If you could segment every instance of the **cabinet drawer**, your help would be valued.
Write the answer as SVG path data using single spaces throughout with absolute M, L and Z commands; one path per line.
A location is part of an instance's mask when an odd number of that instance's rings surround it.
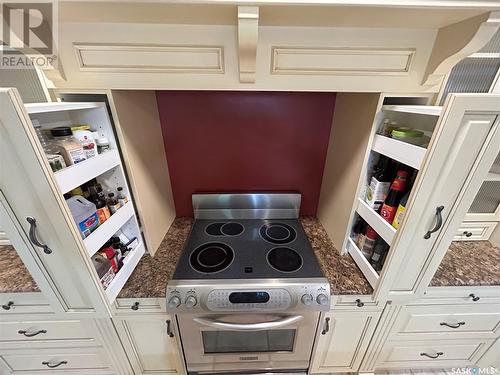
M 488 240 L 498 223 L 496 222 L 463 222 L 457 231 L 456 235 L 454 236 L 453 240 L 458 241 L 485 240 Z
M 478 340 L 471 339 L 467 340 L 443 340 L 421 341 L 407 341 L 403 342 L 387 341 L 382 351 L 380 358 L 381 362 L 375 367 L 380 368 L 388 368 L 395 367 L 399 368 L 432 367 L 436 366 L 445 368 L 452 367 L 467 366 L 475 364 L 488 348 L 492 344 L 493 340 Z
M 34 349 L 10 351 L 4 351 L 0 354 L 0 358 L 9 369 L 11 373 L 39 372 L 42 373 L 52 372 L 71 373 L 75 371 L 89 370 L 89 373 L 97 374 L 105 370 L 110 371 L 111 365 L 103 348 L 63 348 L 61 349 Z
M 90 340 L 94 341 L 93 333 L 91 327 L 78 320 L 70 321 L 32 321 L 10 322 L 4 322 L 0 323 L 0 342 L 23 341 L 68 340 Z
M 49 303 L 43 295 L 38 292 L 32 293 L 0 293 L 0 316 L 10 316 L 20 314 L 31 314 L 52 313 L 53 311 Z
M 113 309 L 114 315 L 119 315 L 123 316 L 143 314 L 147 313 L 158 314 L 166 314 L 166 303 L 165 298 L 117 298 L 113 305 Z
M 391 335 L 392 339 L 407 339 L 409 338 L 422 339 L 428 336 L 430 338 L 438 338 L 438 336 L 449 337 L 461 337 L 465 338 L 472 337 L 496 338 L 500 333 L 500 304 L 483 304 L 481 305 L 418 305 L 408 306 L 402 309 L 399 313 Z

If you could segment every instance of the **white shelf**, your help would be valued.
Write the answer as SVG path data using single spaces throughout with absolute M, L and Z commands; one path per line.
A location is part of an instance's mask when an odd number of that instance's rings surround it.
M 376 272 L 362 253 L 351 238 L 348 238 L 347 246 L 347 250 L 368 281 L 374 290 L 378 284 L 379 276 L 377 272 Z
M 114 214 L 87 237 L 83 241 L 90 256 L 94 255 L 102 246 L 107 241 L 129 220 L 134 216 L 135 212 L 132 202 L 129 201 L 126 205 L 122 207 Z
M 120 157 L 117 150 L 110 150 L 104 153 L 100 154 L 77 164 L 68 167 L 56 172 L 55 175 L 57 181 L 61 192 L 64 194 L 90 180 L 119 165 L 120 163 Z
M 491 173 L 491 172 L 486 176 L 485 181 L 500 181 L 500 173 Z
M 384 105 L 381 110 L 387 111 L 391 111 L 407 113 L 426 115 L 433 116 L 440 116 L 442 112 L 443 108 L 442 106 L 435 106 L 413 105 Z
M 37 103 L 25 104 L 25 107 L 28 113 L 28 114 L 32 114 L 53 112 L 75 110 L 90 109 L 104 107 L 105 105 L 104 103 L 94 102 L 86 102 L 82 103 L 74 102 L 50 102 L 48 103 Z
M 422 147 L 411 144 L 377 134 L 374 138 L 372 146 L 372 150 L 416 169 L 419 169 L 425 156 L 427 149 Z
M 362 199 L 358 197 L 358 205 L 356 210 L 359 215 L 366 221 L 390 247 L 396 235 L 397 231 L 393 226 L 386 221 L 376 212 Z
M 139 262 L 145 252 L 144 244 L 140 243 L 136 248 L 130 251 L 130 252 L 124 260 L 124 263 L 122 267 L 108 286 L 105 291 L 109 302 L 113 303 L 116 298 L 123 287 Z

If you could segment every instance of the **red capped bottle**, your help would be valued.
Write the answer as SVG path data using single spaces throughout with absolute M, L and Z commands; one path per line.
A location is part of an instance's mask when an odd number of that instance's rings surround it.
M 395 179 L 392 183 L 388 194 L 382 206 L 380 211 L 380 215 L 390 224 L 391 224 L 395 216 L 399 203 L 405 192 L 406 188 L 406 180 L 409 173 L 405 170 L 398 170 L 397 175 Z

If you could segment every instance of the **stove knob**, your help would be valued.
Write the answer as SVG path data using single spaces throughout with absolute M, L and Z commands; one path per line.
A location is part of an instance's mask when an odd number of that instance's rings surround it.
M 303 304 L 308 306 L 312 304 L 313 300 L 313 296 L 310 294 L 304 294 L 303 296 L 302 294 L 301 300 Z
M 191 295 L 192 296 L 188 296 L 185 301 L 185 305 L 187 308 L 191 308 L 195 307 L 197 303 L 197 299 L 196 297 Z
M 324 294 L 319 294 L 316 299 L 317 303 L 320 305 L 328 305 L 329 303 L 329 298 Z
M 170 309 L 174 309 L 180 306 L 181 303 L 181 299 L 177 296 L 173 296 L 169 299 L 168 304 L 168 308 Z

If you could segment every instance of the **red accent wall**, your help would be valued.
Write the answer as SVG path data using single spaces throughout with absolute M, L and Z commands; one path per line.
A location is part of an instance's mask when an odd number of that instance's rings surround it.
M 157 91 L 157 100 L 177 216 L 193 216 L 191 194 L 197 192 L 300 192 L 302 196 L 301 215 L 316 215 L 335 101 L 335 93 L 242 92 L 190 91 Z

